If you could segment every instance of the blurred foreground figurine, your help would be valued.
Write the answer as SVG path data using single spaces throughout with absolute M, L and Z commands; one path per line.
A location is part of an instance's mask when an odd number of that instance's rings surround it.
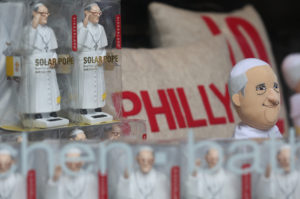
M 9 151 L 1 148 L 0 153 L 0 198 L 3 199 L 26 199 L 26 182 L 23 177 L 19 174 L 15 173 L 11 173 L 7 175 L 6 174 L 11 168 L 15 163 L 14 159 L 14 155 L 11 154 L 13 153 Z
M 264 175 L 260 179 L 258 185 L 258 189 L 257 193 L 258 195 L 257 199 L 298 199 L 300 196 L 300 174 L 297 170 L 291 171 L 290 164 L 291 150 L 289 146 L 283 146 L 279 151 L 277 155 L 277 160 L 279 168 L 283 170 L 283 174 L 272 172 L 270 166 L 267 167 Z
M 152 148 L 148 147 L 142 147 L 139 151 L 137 158 L 137 162 L 139 166 L 139 170 L 134 172 L 130 176 L 126 170 L 124 174 L 119 180 L 117 190 L 117 199 L 170 199 L 169 193 L 170 191 L 167 178 L 164 174 L 157 171 L 153 168 L 154 160 L 154 152 Z
M 86 135 L 84 131 L 80 129 L 74 129 L 71 133 L 71 135 L 70 140 L 75 141 L 82 141 L 86 140 Z
M 234 137 L 238 139 L 249 138 L 268 138 L 272 136 L 277 137 L 282 137 L 277 126 L 275 125 L 279 117 L 280 105 L 280 97 L 279 84 L 276 76 L 269 64 L 261 60 L 253 58 L 248 58 L 237 63 L 231 71 L 229 82 L 229 90 L 232 102 L 242 122 L 236 127 Z
M 283 75 L 287 84 L 291 90 L 292 89 L 295 93 L 290 98 L 290 116 L 293 120 L 293 124 L 297 133 L 297 135 L 300 135 L 300 53 L 295 53 L 287 56 L 284 60 L 282 66 Z
M 78 175 L 74 176 L 70 176 L 66 174 L 62 174 L 62 169 L 59 167 L 56 168 L 53 178 L 49 180 L 46 192 L 46 199 L 98 199 L 98 182 L 96 177 L 90 173 L 85 172 L 81 169 L 84 165 L 84 162 L 74 160 L 66 163 L 67 168 Z M 78 158 L 82 155 L 82 151 L 77 148 L 73 148 L 68 151 L 66 156 L 69 158 Z
M 238 180 L 233 178 L 233 176 L 228 174 L 224 169 L 220 169 L 210 174 L 209 171 L 200 170 L 197 168 L 193 173 L 193 174 L 188 177 L 187 186 L 187 199 L 223 199 L 227 198 L 234 199 L 239 199 L 240 195 Z M 219 155 L 217 149 L 209 149 L 206 154 L 205 159 L 207 163 L 209 169 L 215 167 L 219 160 Z M 200 167 L 201 163 L 198 159 L 195 166 Z
M 103 59 L 106 54 L 107 38 L 104 28 L 99 23 L 99 19 L 102 14 L 102 12 L 96 3 L 92 3 L 84 8 L 84 14 L 85 16 L 84 21 L 78 24 L 78 52 L 74 53 L 75 63 L 72 75 L 72 81 L 74 100 L 72 104 L 74 111 L 71 116 L 73 120 L 89 124 L 94 124 L 100 122 L 109 121 L 113 120 L 112 116 L 101 111 L 105 104 L 106 95 L 105 88 L 104 72 Z
M 122 131 L 120 125 L 116 124 L 115 124 L 113 125 L 112 126 L 112 130 L 110 131 L 108 136 L 109 140 L 118 140 L 120 138 Z
M 57 57 L 55 50 L 58 46 L 57 45 L 56 37 L 53 31 L 47 24 L 49 13 L 47 7 L 41 3 L 33 5 L 31 25 L 26 27 L 24 33 L 24 46 L 25 54 L 23 62 L 20 97 L 21 101 L 20 106 L 21 112 L 23 116 L 22 122 L 25 127 L 31 127 L 44 128 L 68 125 L 69 120 L 64 118 L 58 117 L 56 112 L 60 110 L 60 103 L 61 99 L 56 76 L 55 65 L 55 60 Z M 43 60 L 45 64 L 36 65 L 36 60 Z

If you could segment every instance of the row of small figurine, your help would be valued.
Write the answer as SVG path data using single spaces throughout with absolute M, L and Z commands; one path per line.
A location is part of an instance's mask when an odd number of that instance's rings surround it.
M 27 132 L 28 141 L 32 142 L 36 142 L 41 141 L 48 139 L 61 140 L 80 141 L 97 140 L 116 140 L 123 136 L 129 136 L 133 134 L 131 127 L 132 124 L 114 123 L 110 123 L 112 124 L 107 124 L 95 126 L 88 126 L 79 128 L 77 127 L 73 128 L 69 128 L 57 130 L 51 130 L 36 132 Z M 0 141 L 3 143 L 22 143 L 22 133 L 15 132 L 0 132 Z M 141 127 L 136 126 L 143 126 L 139 124 L 134 124 L 135 127 L 140 129 Z M 142 139 L 142 135 L 138 135 L 141 137 Z
M 246 194 L 248 198 L 252 198 L 263 199 L 270 198 L 274 199 L 299 198 L 300 192 L 300 172 L 296 169 L 297 154 L 292 146 L 281 141 L 275 141 L 276 144 L 268 142 L 257 144 L 258 148 L 246 141 L 240 144 L 241 149 L 231 154 L 233 146 L 241 141 L 219 141 L 217 145 L 205 141 L 197 143 L 197 147 L 190 151 L 189 143 L 178 145 L 179 143 L 159 144 L 128 142 L 76 142 L 62 144 L 61 142 L 50 140 L 26 146 L 26 135 L 21 144 L 21 150 L 17 151 L 15 146 L 0 145 L 0 197 L 7 199 L 21 199 L 26 197 L 26 190 L 39 198 L 74 199 L 96 199 L 100 198 L 131 199 L 165 199 L 184 198 L 191 199 L 202 198 L 221 199 L 226 198 L 237 199 Z M 267 147 L 276 145 L 274 154 L 271 148 Z M 24 175 L 27 179 L 27 185 Z
M 4 113 L 12 112 L 16 115 L 21 115 L 20 120 L 24 127 L 29 128 L 47 128 L 65 126 L 69 124 L 70 120 L 81 123 L 90 124 L 109 121 L 113 121 L 113 116 L 107 113 L 102 110 L 106 103 L 106 89 L 104 77 L 104 64 L 103 60 L 106 56 L 106 48 L 113 48 L 108 45 L 107 33 L 104 28 L 99 22 L 102 12 L 98 2 L 76 1 L 82 3 L 82 10 L 83 20 L 77 24 L 77 17 L 73 25 L 75 33 L 71 33 L 67 27 L 65 27 L 69 37 L 76 35 L 76 38 L 72 44 L 77 48 L 71 52 L 74 64 L 69 81 L 63 80 L 63 84 L 70 83 L 69 94 L 61 96 L 62 88 L 59 88 L 58 79 L 55 68 L 59 59 L 56 51 L 63 47 L 57 42 L 56 33 L 48 24 L 48 18 L 51 18 L 47 3 L 52 7 L 59 2 L 49 0 L 44 3 L 36 1 L 30 7 L 30 20 L 25 27 L 11 28 L 7 29 L 6 26 L 18 26 L 19 23 L 8 24 L 4 21 L 0 22 L 1 30 L 0 43 L 7 47 L 1 56 L 6 56 L 7 76 L 18 77 L 19 88 L 15 91 L 13 85 L 6 80 L 3 84 L 7 85 L 7 90 L 3 91 L 5 96 L 9 98 L 5 105 L 3 100 L 0 105 L 1 109 L 6 106 Z M 24 1 L 13 1 L 15 2 L 1 3 L 0 6 L 14 7 L 22 13 L 28 6 Z M 19 41 L 10 38 L 11 33 L 4 30 L 17 30 L 21 32 Z M 59 117 L 58 113 L 61 109 L 61 104 L 65 104 L 70 110 L 67 115 Z M 7 118 L 10 115 L 6 115 L 5 121 L 13 120 L 7 123 L 17 123 L 12 122 L 17 117 Z M 102 61 L 85 61 L 96 58 L 101 58 Z M 59 12 L 60 23 L 65 20 Z M 24 20 L 24 16 L 19 15 L 20 21 Z M 73 15 L 77 14 L 78 10 L 73 10 Z M 60 31 L 64 32 L 63 27 L 60 27 Z M 7 125 L 1 121 L 1 125 Z M 52 10 L 52 12 L 57 12 L 57 10 Z M 72 49 L 71 45 L 68 49 Z

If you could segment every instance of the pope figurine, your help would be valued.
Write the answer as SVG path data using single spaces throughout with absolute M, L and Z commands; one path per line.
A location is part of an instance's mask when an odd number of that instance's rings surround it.
M 85 132 L 81 129 L 75 128 L 77 129 L 72 130 L 70 137 L 70 140 L 73 141 L 83 141 L 87 139 L 86 136 Z
M 106 113 L 102 112 L 102 109 L 105 105 L 106 94 L 105 89 L 104 72 L 103 59 L 106 54 L 107 39 L 105 31 L 102 25 L 99 24 L 99 19 L 102 14 L 101 10 L 97 3 L 88 4 L 84 9 L 84 20 L 78 24 L 78 51 L 74 53 L 75 63 L 72 73 L 72 83 L 74 99 L 72 105 L 73 110 L 71 117 L 73 120 L 89 124 L 93 124 L 113 120 L 112 116 Z
M 62 168 L 58 166 L 55 170 L 54 176 L 49 179 L 47 187 L 45 194 L 45 198 L 48 199 L 98 199 L 98 182 L 96 176 L 91 173 L 82 171 L 85 163 L 83 161 L 75 160 L 71 160 L 65 163 L 68 169 L 77 174 L 77 176 L 71 176 L 63 173 Z M 82 151 L 78 148 L 72 148 L 67 151 L 66 157 L 73 159 L 80 158 L 82 155 Z
M 32 20 L 30 25 L 25 28 L 24 35 L 24 47 L 25 55 L 23 56 L 23 60 L 20 97 L 21 101 L 20 106 L 21 112 L 23 116 L 22 122 L 25 127 L 30 127 L 45 128 L 61 126 L 69 124 L 69 120 L 64 118 L 58 117 L 56 112 L 60 110 L 60 103 L 61 99 L 55 69 L 55 60 L 57 59 L 57 55 L 55 51 L 58 47 L 55 34 L 51 28 L 47 26 L 48 16 L 50 15 L 47 7 L 41 3 L 33 4 L 32 11 Z M 42 62 L 37 62 L 37 60 L 42 60 Z
M 240 198 L 238 188 L 238 180 L 234 178 L 234 176 L 230 174 L 222 168 L 210 174 L 208 171 L 201 170 L 197 168 L 188 178 L 186 185 L 187 187 L 187 198 L 190 199 L 226 199 L 224 198 L 236 199 Z M 218 163 L 219 159 L 219 154 L 216 149 L 211 148 L 207 152 L 205 156 L 205 160 L 206 160 L 208 168 L 213 168 Z M 200 167 L 202 161 L 198 160 L 196 162 L 196 167 Z
M 278 166 L 282 169 L 282 173 L 277 173 L 272 171 L 271 166 L 267 166 L 266 171 L 265 169 L 265 174 L 261 176 L 257 185 L 257 199 L 295 199 L 299 198 L 300 194 L 300 173 L 296 170 L 292 171 L 290 167 L 292 162 L 290 161 L 291 155 L 291 149 L 289 145 L 285 145 L 281 147 L 277 154 L 277 158 Z
M 269 64 L 261 60 L 254 58 L 248 58 L 237 63 L 233 68 L 230 74 L 229 84 L 229 89 L 231 100 L 242 122 L 235 128 L 234 138 L 238 139 L 255 138 L 268 138 L 272 136 L 279 138 L 282 137 L 276 124 L 279 116 L 280 106 L 280 93 L 278 80 L 275 74 Z
M 120 177 L 117 187 L 117 199 L 170 199 L 169 193 L 170 191 L 167 178 L 164 174 L 160 172 L 153 168 L 154 160 L 154 152 L 152 148 L 147 146 L 143 146 L 139 151 L 136 159 L 139 167 L 139 169 L 130 175 L 129 175 L 127 171 L 124 172 L 124 176 Z

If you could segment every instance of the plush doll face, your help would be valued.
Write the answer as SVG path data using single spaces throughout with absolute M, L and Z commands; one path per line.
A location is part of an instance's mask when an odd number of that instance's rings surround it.
M 242 121 L 244 123 L 254 128 L 262 130 L 267 130 L 271 128 L 275 125 L 277 121 L 279 116 L 280 104 L 280 97 L 279 86 L 277 78 L 275 74 L 269 66 L 258 66 L 247 70 L 246 74 L 248 81 L 244 89 L 244 95 L 240 92 L 232 96 L 232 100 L 234 104 L 238 114 Z
M 140 151 L 137 157 L 137 161 L 139 165 L 140 171 L 145 174 L 149 173 L 151 170 L 153 166 L 154 160 L 154 156 L 152 151 L 145 150 L 141 150 L 143 151 Z

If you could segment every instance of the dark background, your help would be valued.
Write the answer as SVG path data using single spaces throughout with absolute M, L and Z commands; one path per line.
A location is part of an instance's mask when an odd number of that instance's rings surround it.
M 265 25 L 273 50 L 273 52 L 278 69 L 280 72 L 280 66 L 282 61 L 287 54 L 295 52 L 300 52 L 300 0 L 157 0 L 156 1 L 168 4 L 177 7 L 184 8 L 189 10 L 200 11 L 229 12 L 242 7 L 247 4 L 252 4 L 256 9 L 260 15 Z M 122 43 L 123 47 L 138 48 L 152 48 L 150 41 L 150 35 L 148 13 L 147 6 L 155 0 L 121 0 L 122 26 Z M 281 74 L 279 78 L 283 84 L 282 88 L 286 103 L 288 99 L 292 92 L 286 85 Z M 289 108 L 288 103 L 287 103 L 287 108 Z

